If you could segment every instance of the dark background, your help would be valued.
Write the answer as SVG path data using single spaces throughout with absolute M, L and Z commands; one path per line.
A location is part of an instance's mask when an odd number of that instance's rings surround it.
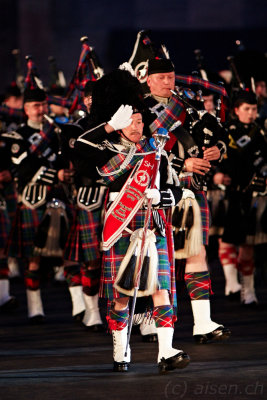
M 86 35 L 89 39 L 89 45 L 94 47 L 105 72 L 108 72 L 130 58 L 138 31 L 145 29 L 150 31 L 149 37 L 153 42 L 165 44 L 175 64 L 177 73 L 190 73 L 197 67 L 193 51 L 197 48 L 201 49 L 208 68 L 214 71 L 228 68 L 227 56 L 232 55 L 237 51 L 236 40 L 241 40 L 247 49 L 258 50 L 264 54 L 267 50 L 266 46 L 267 30 L 267 0 L 113 0 L 0 0 L 0 38 L 1 42 L 0 55 L 0 91 L 15 77 L 14 61 L 11 51 L 15 48 L 20 49 L 22 68 L 26 71 L 25 55 L 32 55 L 44 84 L 49 82 L 49 68 L 48 57 L 52 55 L 56 58 L 58 67 L 63 70 L 68 84 L 77 64 L 81 48 L 80 37 Z

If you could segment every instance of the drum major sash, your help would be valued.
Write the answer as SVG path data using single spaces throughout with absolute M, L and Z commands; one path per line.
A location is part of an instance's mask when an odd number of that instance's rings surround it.
M 105 251 L 112 247 L 116 241 L 120 238 L 122 233 L 143 203 L 145 198 L 144 193 L 146 189 L 149 185 L 155 169 L 155 154 L 153 153 L 145 156 L 142 161 L 139 161 L 116 198 L 108 210 L 105 217 L 102 236 L 103 240 L 103 250 Z

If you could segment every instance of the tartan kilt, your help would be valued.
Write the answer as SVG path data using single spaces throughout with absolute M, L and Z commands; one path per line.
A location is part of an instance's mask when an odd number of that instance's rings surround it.
M 7 206 L 7 210 L 10 220 L 12 222 L 16 215 L 17 201 L 17 194 L 16 187 L 14 182 L 12 182 L 5 186 L 4 191 L 4 195 Z
M 181 187 L 187 188 L 193 192 L 194 192 L 195 196 L 195 197 L 200 208 L 201 215 L 202 229 L 203 245 L 208 245 L 209 239 L 209 230 L 211 222 L 210 210 L 209 207 L 206 193 L 203 191 L 198 191 L 193 188 L 191 184 L 191 178 L 192 177 L 189 176 L 185 177 L 179 178 Z
M 12 223 L 12 227 L 10 233 L 7 246 L 7 255 L 11 257 L 15 257 L 19 258 L 24 257 L 32 257 L 35 255 L 33 251 L 34 249 L 34 240 L 36 232 L 45 210 L 46 208 L 42 207 L 35 209 L 31 209 L 22 204 L 17 205 L 16 215 Z
M 121 263 L 128 249 L 130 241 L 130 232 L 123 231 L 122 237 L 107 251 L 103 252 L 102 267 L 100 285 L 100 291 L 99 293 L 100 297 L 106 298 L 110 300 L 121 297 L 125 297 L 125 295 L 117 291 L 113 286 Z M 158 252 L 159 261 L 158 268 L 158 275 L 159 289 L 166 289 L 171 293 L 171 268 L 168 256 L 168 252 L 167 239 L 155 232 L 156 238 L 156 245 Z M 140 209 L 136 214 L 128 226 L 131 231 L 141 228 L 143 229 L 146 210 Z M 155 227 L 151 215 L 149 229 L 153 229 Z
M 8 214 L 7 209 L 0 209 L 0 250 L 5 249 L 8 242 L 9 233 L 11 226 Z
M 64 251 L 64 259 L 79 262 L 88 262 L 101 259 L 100 245 L 102 229 L 102 208 L 91 212 L 77 207 L 72 223 Z

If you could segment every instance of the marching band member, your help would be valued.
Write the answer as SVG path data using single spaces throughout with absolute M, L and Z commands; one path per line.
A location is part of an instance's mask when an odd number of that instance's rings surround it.
M 3 133 L 0 139 L 0 311 L 10 312 L 18 306 L 18 303 L 15 297 L 10 295 L 10 280 L 8 264 L 8 260 L 5 251 L 11 224 L 8 212 L 7 201 L 9 188 L 13 178 L 12 169 L 9 154 L 9 150 Z
M 18 194 L 18 201 L 16 217 L 10 235 L 8 247 L 8 255 L 14 257 L 22 257 L 26 262 L 25 279 L 29 321 L 34 324 L 44 322 L 44 313 L 40 289 L 40 257 L 43 249 L 49 240 L 50 246 L 56 246 L 56 251 L 59 251 L 59 257 L 62 253 L 59 243 L 60 239 L 49 235 L 50 224 L 53 220 L 49 216 L 48 208 L 51 207 L 57 214 L 57 228 L 65 231 L 67 219 L 63 203 L 55 197 L 54 189 L 58 179 L 57 174 L 62 168 L 58 155 L 59 143 L 57 135 L 51 125 L 45 132 L 44 127 L 44 115 L 48 110 L 45 91 L 39 89 L 25 89 L 24 96 L 24 109 L 28 118 L 27 123 L 22 125 L 5 137 L 11 141 L 11 160 L 15 169 Z M 43 217 L 45 218 L 41 224 Z
M 137 260 L 140 254 L 139 239 L 144 224 L 146 212 L 145 198 L 150 198 L 154 206 L 165 219 L 165 211 L 181 200 L 182 190 L 173 183 L 167 184 L 167 170 L 168 163 L 166 156 L 162 158 L 155 188 L 150 188 L 149 184 L 154 166 L 155 151 L 143 133 L 143 124 L 141 111 L 144 106 L 142 100 L 142 90 L 137 79 L 133 77 L 126 71 L 117 70 L 96 82 L 93 92 L 92 115 L 92 128 L 79 137 L 75 144 L 76 149 L 87 156 L 92 166 L 96 165 L 99 175 L 109 188 L 103 232 L 103 262 L 101 279 L 100 294 L 112 302 L 108 318 L 108 324 L 113 336 L 114 371 L 128 371 L 130 360 L 130 348 L 126 351 L 128 321 L 129 317 L 129 297 L 133 295 L 133 278 Z M 149 240 L 145 241 L 146 253 L 149 257 L 148 270 L 144 270 L 144 281 L 139 290 L 139 296 L 152 296 L 154 306 L 153 313 L 159 342 L 158 365 L 160 372 L 186 367 L 189 362 L 189 355 L 172 347 L 174 315 L 173 306 L 175 299 L 175 283 L 170 261 L 170 256 L 172 239 L 170 225 L 166 220 L 164 236 L 157 228 L 152 210 L 149 225 Z
M 226 281 L 226 295 L 240 293 L 240 287 L 238 279 L 238 270 L 241 275 L 241 302 L 246 306 L 255 306 L 258 302 L 255 292 L 254 281 L 255 266 L 254 261 L 254 245 L 267 242 L 266 231 L 266 225 L 262 219 L 266 203 L 266 167 L 267 153 L 266 136 L 262 128 L 255 121 L 257 117 L 257 100 L 255 94 L 251 92 L 243 91 L 237 95 L 233 105 L 233 117 L 227 122 L 227 129 L 230 139 L 226 157 L 220 166 L 220 171 L 213 177 L 218 181 L 228 178 L 225 197 L 226 209 L 223 221 L 223 231 L 219 247 L 219 254 Z
M 190 296 L 194 320 L 193 337 L 197 343 L 204 343 L 226 339 L 230 336 L 230 331 L 222 325 L 212 321 L 210 314 L 210 295 L 211 289 L 210 276 L 206 260 L 206 252 L 205 247 L 208 243 L 209 219 L 209 209 L 206 194 L 201 185 L 200 177 L 205 175 L 211 167 L 211 161 L 220 159 L 224 153 L 226 148 L 224 141 L 219 137 L 212 146 L 206 148 L 202 140 L 202 145 L 184 130 L 178 126 L 172 132 L 178 140 L 169 147 L 174 156 L 172 162 L 174 167 L 178 172 L 181 185 L 193 192 L 201 211 L 202 243 L 197 253 L 187 256 L 184 277 L 188 292 Z M 150 92 L 146 100 L 150 109 L 155 115 L 154 120 L 149 127 L 152 131 L 161 124 L 162 117 L 169 120 L 173 119 L 173 123 L 179 119 L 181 123 L 185 123 L 185 107 L 180 101 L 176 100 L 172 93 L 175 89 L 175 75 L 174 66 L 170 59 L 151 59 L 148 63 L 148 75 L 147 82 Z M 221 132 L 216 120 L 212 115 L 206 113 L 195 125 L 195 129 L 204 137 L 203 131 L 215 136 L 215 130 Z
M 72 205 L 74 214 L 64 253 L 64 271 L 72 301 L 72 314 L 75 319 L 82 322 L 83 326 L 88 330 L 99 331 L 103 330 L 103 324 L 99 309 L 99 298 L 98 294 L 99 290 L 101 261 L 102 255 L 100 248 L 102 225 L 102 212 L 106 187 L 95 179 L 95 173 L 91 175 L 86 173 L 87 168 L 81 165 L 81 156 L 75 152 L 74 145 L 78 137 L 86 130 L 90 120 L 89 118 L 90 114 L 92 91 L 92 84 L 89 80 L 85 85 L 84 96 L 84 103 L 87 109 L 87 115 L 80 119 L 74 124 L 68 124 L 62 127 L 62 139 L 63 143 L 62 150 L 63 154 L 72 164 L 74 173 L 72 187 L 74 204 Z

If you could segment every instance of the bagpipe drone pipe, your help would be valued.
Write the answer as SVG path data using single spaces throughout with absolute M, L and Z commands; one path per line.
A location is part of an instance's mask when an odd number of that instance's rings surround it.
M 210 113 L 205 110 L 201 90 L 198 90 L 196 93 L 190 89 L 184 88 L 175 88 L 177 89 L 171 93 L 183 103 L 186 111 L 186 116 L 184 124 L 173 130 L 172 132 L 182 144 L 187 156 L 192 157 L 202 158 L 204 150 L 216 145 L 222 154 L 225 150 L 225 143 L 227 139 L 225 131 L 220 122 L 220 108 L 221 100 L 217 101 L 216 116 Z M 195 189 L 200 190 L 206 190 L 205 176 L 193 173 L 192 184 Z

